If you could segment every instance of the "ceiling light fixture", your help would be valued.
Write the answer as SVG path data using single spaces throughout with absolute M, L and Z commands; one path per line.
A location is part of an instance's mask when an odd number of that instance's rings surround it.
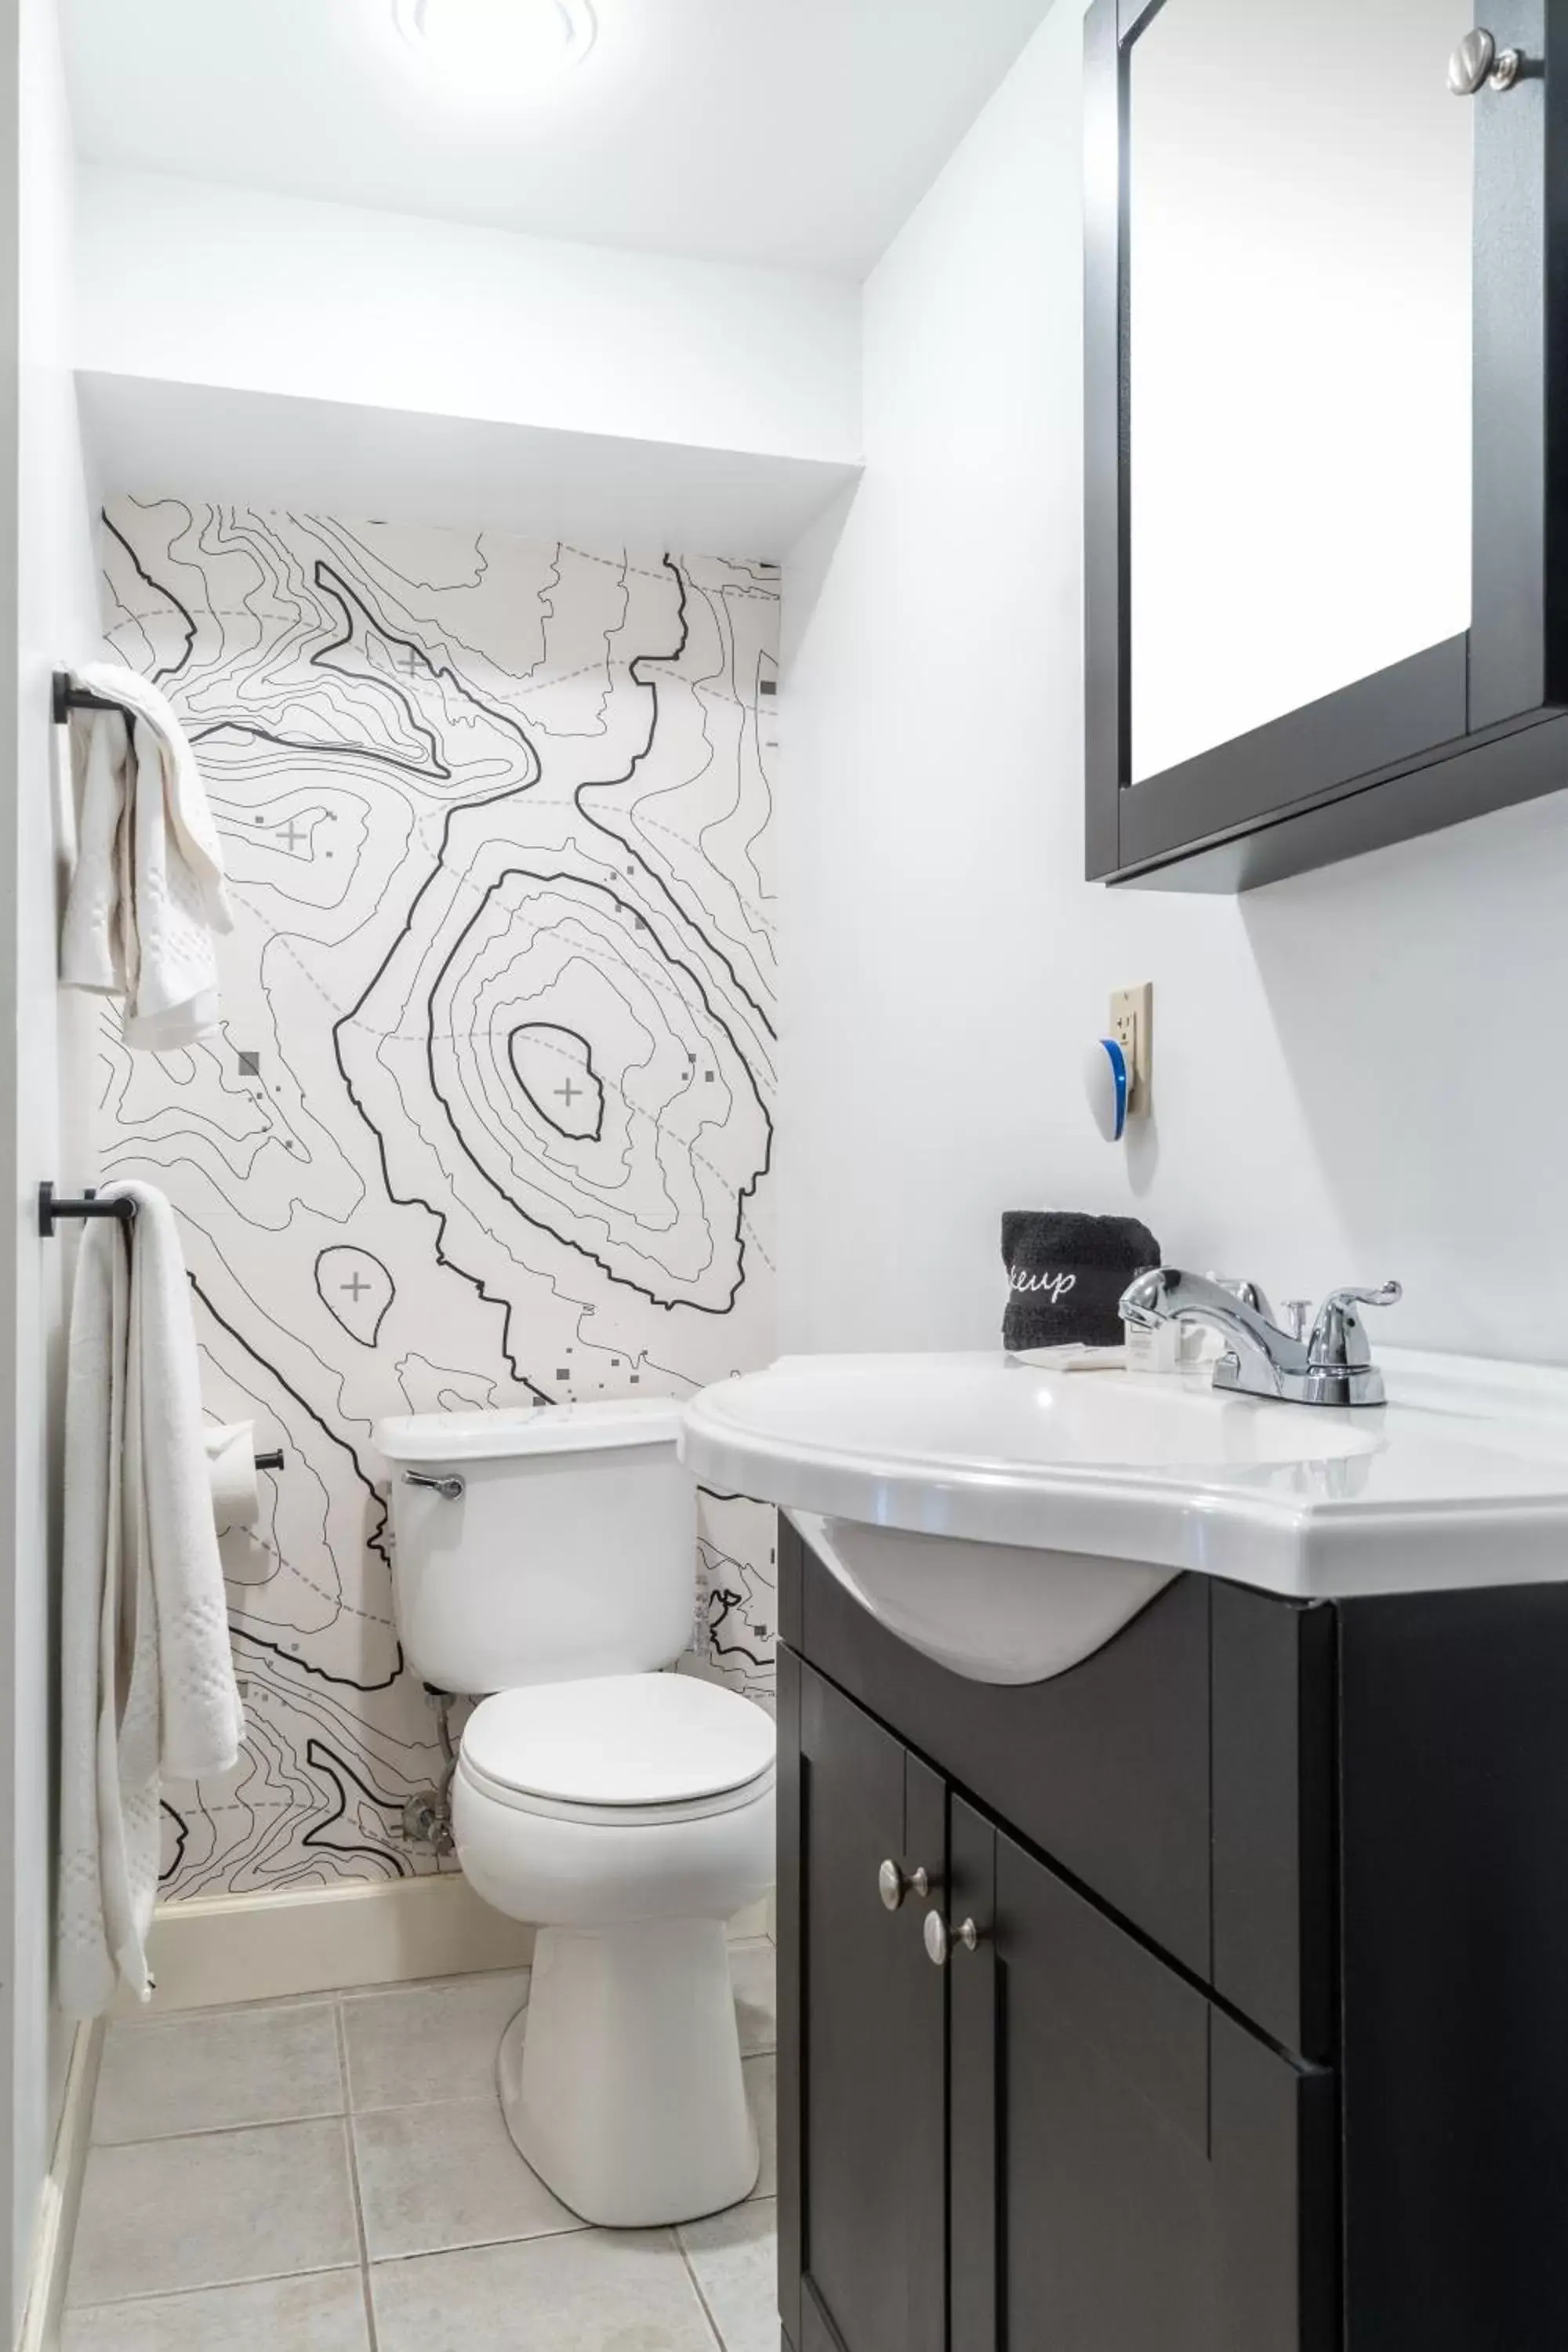
M 405 40 L 444 78 L 461 84 L 470 92 L 489 92 L 502 100 L 546 81 L 580 64 L 595 47 L 598 28 L 593 0 L 393 0 L 393 17 Z

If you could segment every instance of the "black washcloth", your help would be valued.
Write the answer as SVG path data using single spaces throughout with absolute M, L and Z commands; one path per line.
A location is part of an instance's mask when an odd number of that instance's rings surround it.
M 1017 1353 L 1070 1342 L 1097 1346 L 1120 1345 L 1123 1336 L 1118 1304 L 1136 1274 L 1161 1264 L 1160 1244 L 1145 1225 L 1132 1218 L 1043 1211 L 1005 1212 L 1002 1222 L 1002 1251 L 1010 1283 L 1003 1332 L 1004 1347 Z

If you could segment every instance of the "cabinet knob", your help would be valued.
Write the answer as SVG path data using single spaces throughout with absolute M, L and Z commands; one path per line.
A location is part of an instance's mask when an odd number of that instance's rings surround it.
M 927 1914 L 922 1930 L 926 1953 L 934 1965 L 942 1967 L 948 1965 L 955 1945 L 973 1952 L 980 1941 L 980 1932 L 972 1917 L 965 1918 L 956 1929 L 951 1929 L 939 1912 L 932 1910 Z
M 910 1892 L 923 1898 L 930 1893 L 930 1880 L 925 1868 L 918 1867 L 907 1876 L 896 1862 L 889 1858 L 881 1863 L 878 1875 L 879 1895 L 883 1906 L 889 1912 L 897 1911 Z
M 1518 48 L 1498 49 L 1492 33 L 1479 26 L 1465 36 L 1451 55 L 1447 74 L 1448 89 L 1456 96 L 1475 97 L 1485 86 L 1500 92 L 1510 89 L 1519 79 L 1525 60 Z

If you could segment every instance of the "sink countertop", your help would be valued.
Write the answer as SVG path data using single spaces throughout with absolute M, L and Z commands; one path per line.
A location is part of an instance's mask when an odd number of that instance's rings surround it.
M 1215 1392 L 1207 1366 L 1171 1375 L 1048 1370 L 995 1353 L 795 1357 L 700 1391 L 686 1408 L 681 1453 L 701 1484 L 796 1510 L 915 1533 L 1167 1566 L 1307 1599 L 1568 1580 L 1568 1370 L 1382 1349 L 1389 1400 L 1384 1406 L 1334 1411 Z

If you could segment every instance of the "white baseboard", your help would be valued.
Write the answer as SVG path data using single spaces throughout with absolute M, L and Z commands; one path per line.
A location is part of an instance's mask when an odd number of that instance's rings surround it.
M 249 2002 L 310 1992 L 528 1965 L 533 1931 L 487 1906 L 458 1874 L 385 1881 L 343 1882 L 328 1886 L 195 1897 L 157 1906 L 148 1953 L 155 1989 L 150 2004 L 125 2003 L 121 2012 L 144 2014 Z
M 526 1966 L 531 1958 L 534 1930 L 491 1909 L 458 1873 L 384 1882 L 345 1882 L 327 1887 L 196 1897 L 159 1906 L 148 1948 L 156 1990 L 149 2005 L 126 2003 L 120 2013 L 147 2014 L 237 2004 L 312 1992 Z M 731 1937 L 760 1937 L 771 1933 L 771 1900 L 763 1900 L 731 1923 Z
M 55 2352 L 59 2341 L 69 2263 L 90 2137 L 91 2116 L 105 2030 L 101 2020 L 79 2024 L 74 2036 L 50 2169 L 43 2187 L 17 2352 Z

